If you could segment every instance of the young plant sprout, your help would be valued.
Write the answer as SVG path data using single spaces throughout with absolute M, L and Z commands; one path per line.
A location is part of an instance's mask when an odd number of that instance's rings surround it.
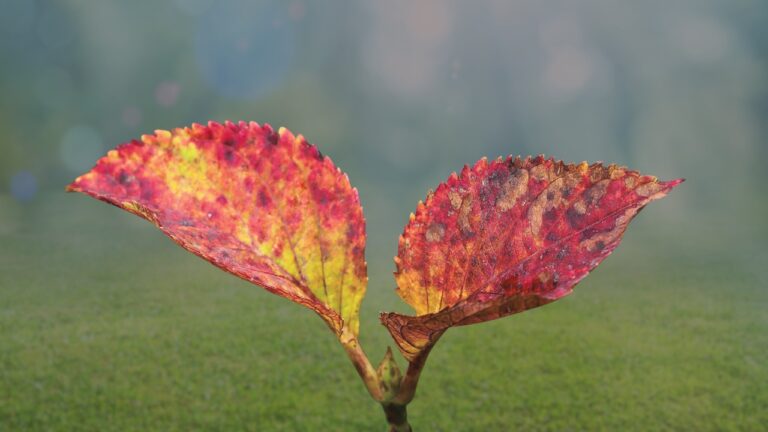
M 389 350 L 377 369 L 372 365 L 358 341 L 359 309 L 367 284 L 365 221 L 357 190 L 351 187 L 348 177 L 302 136 L 253 122 L 207 124 L 154 133 L 118 146 L 66 188 L 107 202 L 149 220 L 182 247 L 226 271 L 315 311 L 339 339 L 373 399 L 382 405 L 391 431 L 411 431 L 405 407 L 412 401 L 429 352 L 448 328 L 483 322 L 532 309 L 563 297 L 617 247 L 630 221 L 647 203 L 663 197 L 683 180 L 664 181 L 615 165 L 566 163 L 542 157 L 483 159 L 451 176 L 417 206 L 399 240 L 395 277 L 399 296 L 415 310 L 414 316 L 383 312 L 380 317 L 409 366 L 403 375 Z

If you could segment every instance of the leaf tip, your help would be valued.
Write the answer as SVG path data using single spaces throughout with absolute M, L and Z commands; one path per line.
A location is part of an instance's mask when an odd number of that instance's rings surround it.
M 393 359 L 393 354 L 392 350 L 390 346 L 387 346 L 387 349 L 384 358 L 387 359 Z
M 281 126 L 280 128 L 279 126 L 277 133 L 280 138 L 285 138 L 290 141 L 296 140 L 297 141 L 301 141 L 297 138 L 304 138 L 300 136 L 296 137 L 291 133 L 291 131 L 286 128 Z
M 686 179 L 684 178 L 680 178 L 669 181 L 663 183 L 665 187 L 669 188 L 670 190 L 674 188 L 682 183 L 686 181 Z
M 158 141 L 163 142 L 167 142 L 171 140 L 172 136 L 172 132 L 167 130 L 160 129 L 156 129 L 158 130 L 155 130 L 155 136 Z
M 379 319 L 380 323 L 386 326 L 386 323 L 388 319 L 388 314 L 389 316 L 390 312 L 379 312 Z

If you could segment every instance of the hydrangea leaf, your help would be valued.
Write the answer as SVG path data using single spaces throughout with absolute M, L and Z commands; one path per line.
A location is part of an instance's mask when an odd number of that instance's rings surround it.
M 395 273 L 398 294 L 416 310 L 416 317 L 384 312 L 380 318 L 392 335 L 404 356 L 411 361 L 429 350 L 448 328 L 491 320 L 546 304 L 564 296 L 617 247 L 630 221 L 649 202 L 663 197 L 683 179 L 664 182 L 617 165 L 589 164 L 568 164 L 539 156 L 535 158 L 500 158 L 490 163 L 483 159 L 471 167 L 465 167 L 460 175 L 453 174 L 422 202 L 410 219 L 400 239 Z
M 225 270 L 317 312 L 338 335 L 347 330 L 357 336 L 359 307 L 366 288 L 367 276 L 365 257 L 365 222 L 356 189 L 352 188 L 347 176 L 300 135 L 296 136 L 282 127 L 277 133 L 270 126 L 244 122 L 220 124 L 212 122 L 207 126 L 199 125 L 154 133 L 121 145 L 99 160 L 91 171 L 77 178 L 68 188 L 110 203 L 149 220 L 179 245 Z

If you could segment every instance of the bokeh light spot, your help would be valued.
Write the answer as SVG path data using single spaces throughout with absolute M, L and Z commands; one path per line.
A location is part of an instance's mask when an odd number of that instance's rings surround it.
M 129 106 L 124 109 L 122 113 L 121 118 L 123 122 L 126 126 L 132 127 L 136 127 L 141 123 L 142 117 L 142 112 L 138 108 L 133 106 Z
M 69 129 L 64 136 L 60 144 L 60 155 L 63 165 L 69 170 L 73 172 L 81 172 L 86 170 L 91 167 L 98 158 L 102 156 L 103 150 L 102 140 L 99 134 L 93 128 L 82 125 L 78 125 Z
M 37 193 L 38 189 L 38 183 L 36 177 L 30 172 L 26 170 L 22 170 L 17 172 L 11 177 L 10 188 L 11 195 L 17 200 L 23 202 L 31 201 Z
M 297 21 L 303 19 L 306 13 L 305 5 L 301 2 L 297 1 L 290 2 L 289 10 L 289 14 L 292 19 Z
M 730 47 L 730 35 L 728 29 L 715 20 L 704 18 L 697 18 L 689 17 L 675 23 L 673 31 L 673 38 L 674 42 L 677 46 L 691 61 L 703 63 L 712 63 L 718 61 L 724 57 Z
M 599 67 L 592 49 L 585 39 L 580 23 L 573 18 L 565 17 L 556 17 L 543 23 L 539 31 L 540 42 L 543 49 L 544 59 L 543 69 L 540 79 L 545 95 L 555 100 L 564 101 L 582 92 L 597 72 Z
M 593 74 L 593 62 L 590 55 L 584 50 L 579 48 L 559 48 L 549 53 L 543 76 L 545 88 L 555 96 L 562 96 L 567 97 L 578 93 L 583 89 Z
M 164 107 L 169 107 L 174 105 L 177 101 L 181 88 L 179 84 L 175 82 L 162 82 L 156 87 L 155 92 L 155 99 L 157 104 Z
M 456 9 L 445 2 L 434 0 L 427 0 L 415 2 L 404 0 L 383 2 L 370 2 L 366 3 L 370 9 L 370 15 L 374 18 L 363 34 L 363 41 L 359 44 L 361 51 L 361 58 L 377 88 L 382 86 L 389 91 L 396 92 L 398 96 L 414 99 L 422 98 L 439 87 L 436 78 L 441 75 L 441 68 L 446 63 L 452 36 L 457 23 Z
M 201 19 L 195 41 L 197 62 L 202 75 L 211 87 L 226 97 L 238 99 L 250 99 L 262 97 L 278 87 L 283 81 L 293 63 L 296 51 L 296 22 L 291 19 L 288 5 L 283 2 L 256 2 L 244 1 L 224 2 L 210 10 Z

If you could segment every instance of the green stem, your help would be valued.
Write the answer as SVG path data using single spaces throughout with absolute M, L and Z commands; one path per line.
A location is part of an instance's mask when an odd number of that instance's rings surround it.
M 376 372 L 355 336 L 345 331 L 340 338 L 340 340 L 348 356 L 352 362 L 363 381 L 371 397 L 378 402 L 383 400 L 379 379 Z
M 394 397 L 389 396 L 385 399 L 380 378 L 360 345 L 356 336 L 345 330 L 340 337 L 341 342 L 372 398 L 381 404 L 390 427 L 389 432 L 413 432 L 407 418 L 407 405 L 413 400 L 420 376 L 430 351 L 431 347 L 426 349 L 410 362 L 405 376 L 402 380 Z
M 407 412 L 406 405 L 401 405 L 389 403 L 382 403 L 385 415 L 390 427 L 389 432 L 412 432 L 412 429 L 407 420 Z

